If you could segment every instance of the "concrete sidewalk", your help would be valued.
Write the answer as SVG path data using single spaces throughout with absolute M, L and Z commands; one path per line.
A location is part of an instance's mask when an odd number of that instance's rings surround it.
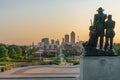
M 8 79 L 0 79 L 1 80 L 76 80 L 76 78 L 10 78 Z
M 69 65 L 71 66 L 57 65 L 37 65 L 39 66 L 34 66 L 24 67 L 16 68 L 3 72 L 0 73 L 0 78 L 1 78 L 0 80 L 3 79 L 7 78 L 5 79 L 15 78 L 11 80 L 14 80 L 16 77 L 17 79 L 18 80 L 21 78 L 30 78 L 29 80 L 33 80 L 31 78 L 44 78 L 41 80 L 47 80 L 47 78 L 50 80 L 49 78 L 53 78 L 52 80 L 54 80 L 54 78 L 67 78 L 65 79 L 67 80 L 68 77 L 70 79 L 74 78 L 79 75 L 79 70 L 80 72 L 79 67 L 79 65 L 73 66 Z M 58 80 L 60 79 L 55 79 Z

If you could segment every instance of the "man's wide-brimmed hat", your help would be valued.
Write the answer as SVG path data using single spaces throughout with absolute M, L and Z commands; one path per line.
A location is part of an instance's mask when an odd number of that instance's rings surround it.
M 101 6 L 97 11 L 104 11 L 104 8 L 103 10 Z

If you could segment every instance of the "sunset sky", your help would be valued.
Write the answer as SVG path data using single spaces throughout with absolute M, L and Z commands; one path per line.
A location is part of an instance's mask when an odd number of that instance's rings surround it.
M 77 36 L 79 36 L 79 40 L 84 40 L 82 41 L 88 40 L 89 36 L 88 37 L 90 23 L 90 19 L 94 20 L 93 19 L 95 13 L 96 15 L 97 11 L 96 11 L 99 7 L 103 7 L 103 9 L 105 9 L 104 13 L 113 15 L 113 20 L 117 21 L 116 22 L 115 31 L 116 31 L 116 35 L 114 41 L 115 42 L 119 43 L 120 41 L 120 27 L 119 29 L 120 23 L 120 0 L 0 0 L 0 43 L 12 44 L 25 45 L 30 45 L 33 41 L 36 45 L 39 41 L 41 41 L 42 38 L 47 37 L 51 39 L 58 39 L 61 41 L 65 34 L 70 34 L 73 30 L 76 34 L 76 42 L 77 40 Z

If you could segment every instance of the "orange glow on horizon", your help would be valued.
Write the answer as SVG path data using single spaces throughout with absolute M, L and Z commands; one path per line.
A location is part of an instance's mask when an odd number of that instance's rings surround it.
M 36 44 L 41 41 L 42 38 L 47 37 L 50 39 L 58 39 L 61 41 L 65 34 L 69 34 L 69 36 L 71 32 L 74 31 L 76 35 L 76 41 L 78 41 L 78 37 L 79 35 L 79 40 L 86 41 L 89 39 L 89 33 L 90 19 L 92 19 L 93 21 L 94 14 L 98 13 L 96 11 L 99 7 L 103 7 L 103 9 L 105 9 L 104 13 L 108 15 L 108 14 L 112 14 L 113 16 L 113 20 L 117 21 L 116 22 L 115 31 L 116 34 L 114 38 L 114 42 L 116 43 L 120 43 L 120 39 L 119 35 L 120 29 L 119 30 L 120 22 L 119 24 L 120 18 L 120 11 L 118 11 L 120 7 L 119 3 L 120 1 L 118 0 L 117 1 L 109 0 L 100 1 L 96 0 L 86 0 L 88 1 L 82 0 L 51 0 L 53 1 L 48 0 L 44 1 L 45 0 L 35 0 L 37 1 L 32 0 L 26 1 L 28 0 L 22 0 L 18 1 L 14 0 L 7 1 L 1 0 L 0 3 L 1 4 L 0 7 L 1 12 L 0 15 L 0 28 L 1 26 L 0 33 L 0 41 L 1 43 L 12 44 L 25 45 L 29 45 L 33 42 Z M 88 7 L 85 6 L 87 5 Z

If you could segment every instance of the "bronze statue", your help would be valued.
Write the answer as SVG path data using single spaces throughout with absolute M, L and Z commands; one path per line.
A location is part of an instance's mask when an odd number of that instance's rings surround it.
M 96 43 L 96 48 L 97 46 L 99 36 L 100 38 L 99 42 L 100 48 L 101 49 L 102 49 L 104 40 L 103 37 L 104 39 L 104 31 L 105 27 L 104 23 L 105 25 L 105 20 L 107 17 L 107 15 L 102 12 L 105 10 L 100 7 L 97 11 L 98 11 L 98 14 L 95 14 L 94 17 L 94 24 L 93 24 L 96 30 L 96 37 L 97 39 L 95 45 Z
M 90 20 L 91 22 L 91 26 L 89 28 L 90 32 L 89 33 L 89 39 L 86 45 L 89 50 L 89 52 L 92 48 L 96 48 L 96 44 L 95 46 L 96 40 L 96 32 L 95 28 L 92 24 L 92 20 Z
M 113 45 L 113 39 L 115 35 L 114 29 L 115 25 L 115 21 L 112 20 L 112 15 L 110 15 L 109 14 L 108 19 L 106 22 L 105 20 L 107 17 L 107 15 L 102 12 L 105 10 L 100 7 L 97 11 L 98 11 L 98 14 L 95 14 L 94 18 L 94 22 L 92 26 L 92 20 L 91 22 L 91 26 L 89 28 L 90 32 L 89 33 L 89 40 L 84 43 L 83 42 L 83 46 L 85 50 L 84 55 L 87 56 L 111 56 L 115 55 L 114 56 L 116 55 L 114 51 L 113 49 L 112 51 Z M 98 50 L 97 47 L 98 39 L 100 36 L 99 44 L 100 42 L 100 47 Z M 106 50 L 102 50 L 104 41 L 103 39 L 105 35 L 105 45 L 104 49 Z M 110 40 L 110 50 L 107 50 L 109 43 L 109 38 Z M 104 31 L 106 30 L 106 36 L 104 32 Z
M 112 20 L 112 15 L 108 15 L 108 20 L 105 22 L 106 28 L 105 43 L 105 51 L 108 47 L 108 45 L 110 45 L 110 50 L 112 50 L 113 46 L 113 39 L 115 35 L 114 29 L 115 27 L 115 21 Z M 110 40 L 110 41 L 109 42 L 109 40 Z M 111 44 L 109 44 L 109 43 L 110 43 Z

